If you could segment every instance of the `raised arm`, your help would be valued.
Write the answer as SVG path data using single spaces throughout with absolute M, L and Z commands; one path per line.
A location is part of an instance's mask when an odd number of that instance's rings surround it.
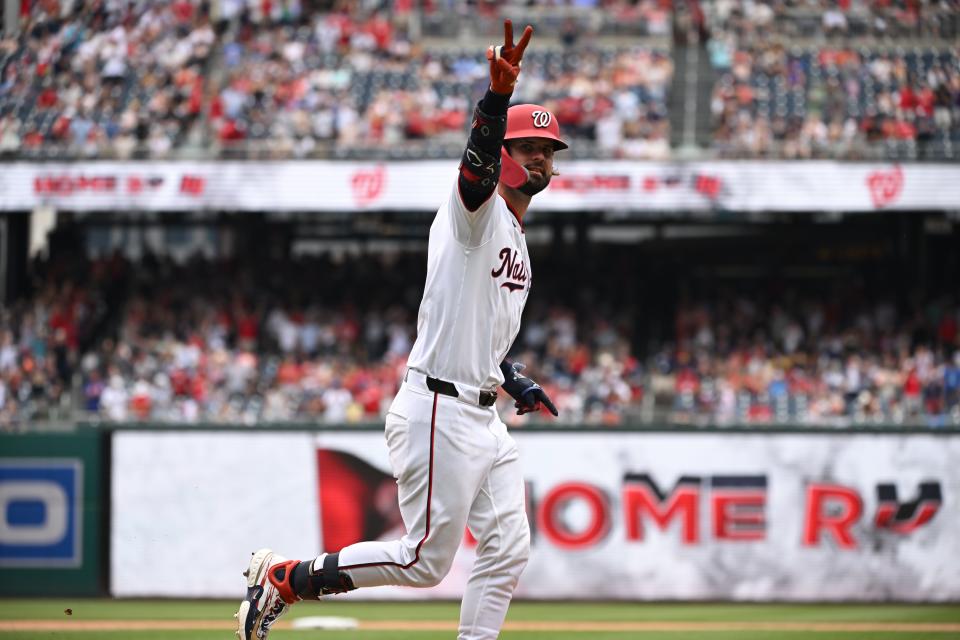
M 501 150 L 506 129 L 508 105 L 520 70 L 522 56 L 533 32 L 533 28 L 527 25 L 517 45 L 513 43 L 513 28 L 510 20 L 504 20 L 504 45 L 489 47 L 486 54 L 490 65 L 490 85 L 485 95 L 475 108 L 471 131 L 459 169 L 458 186 L 461 199 L 467 211 L 476 211 L 494 192 L 500 179 L 501 167 Z

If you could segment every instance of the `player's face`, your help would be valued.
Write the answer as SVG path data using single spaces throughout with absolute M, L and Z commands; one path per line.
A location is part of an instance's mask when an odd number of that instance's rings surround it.
M 528 183 L 519 189 L 522 193 L 532 196 L 549 186 L 553 171 L 554 146 L 551 140 L 542 138 L 521 138 L 510 142 L 508 148 L 512 158 L 527 169 L 530 175 Z

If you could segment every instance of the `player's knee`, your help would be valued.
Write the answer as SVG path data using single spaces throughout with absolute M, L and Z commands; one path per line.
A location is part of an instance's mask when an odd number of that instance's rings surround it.
M 444 566 L 436 562 L 422 561 L 412 566 L 408 569 L 408 577 L 410 586 L 421 588 L 427 588 L 437 586 L 443 579 L 449 571 L 451 564 Z
M 408 586 L 423 588 L 432 587 L 440 583 L 452 567 L 456 549 L 451 552 L 439 545 L 424 545 L 415 556 L 415 561 L 410 564 L 404 572 Z
M 418 548 L 412 549 L 411 556 L 416 558 L 407 571 L 411 586 L 422 587 L 430 587 L 438 585 L 451 569 L 459 546 L 463 528 L 463 524 L 456 526 L 440 520 L 434 527 L 428 540 Z
M 429 588 L 434 587 L 440 584 L 445 576 L 425 572 L 418 582 L 416 586 L 422 588 Z

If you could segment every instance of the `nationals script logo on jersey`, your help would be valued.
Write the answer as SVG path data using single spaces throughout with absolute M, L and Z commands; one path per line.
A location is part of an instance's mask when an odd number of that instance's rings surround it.
M 500 286 L 508 289 L 512 292 L 524 289 L 527 278 L 526 264 L 521 260 L 517 251 L 508 247 L 504 247 L 499 253 L 499 257 L 502 261 L 499 267 L 491 271 L 491 276 L 496 279 L 504 273 L 508 280 L 500 284 Z

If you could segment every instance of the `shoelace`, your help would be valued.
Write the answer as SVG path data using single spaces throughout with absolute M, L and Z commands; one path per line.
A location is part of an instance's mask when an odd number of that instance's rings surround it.
M 264 614 L 258 634 L 258 636 L 261 640 L 266 638 L 271 626 L 273 625 L 286 608 L 286 603 L 277 595 L 277 599 L 270 609 Z

